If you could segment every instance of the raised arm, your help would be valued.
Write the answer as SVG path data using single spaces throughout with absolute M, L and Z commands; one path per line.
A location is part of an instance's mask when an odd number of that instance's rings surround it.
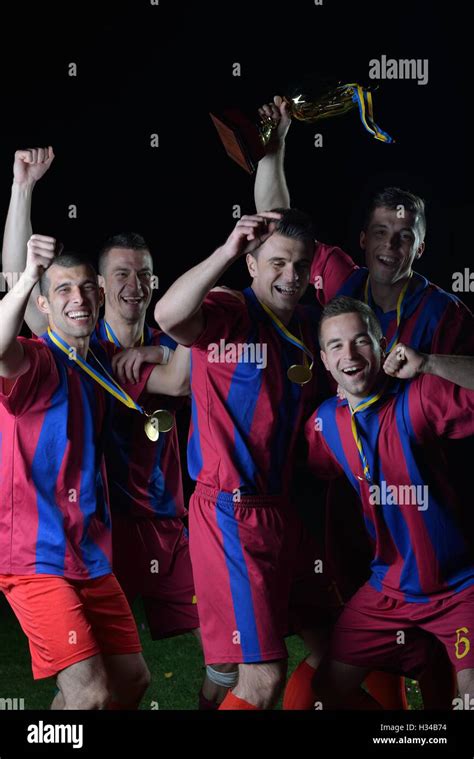
M 0 302 L 0 376 L 6 378 L 14 378 L 28 370 L 28 364 L 21 343 L 18 339 L 29 299 L 44 270 L 50 266 L 54 258 L 56 240 L 52 238 L 38 235 L 33 235 L 27 244 L 27 256 L 26 265 L 23 273 L 14 286 Z
M 244 216 L 240 219 L 227 241 L 205 260 L 182 275 L 169 289 L 156 305 L 154 314 L 157 322 L 164 331 L 180 344 L 190 346 L 204 330 L 204 319 L 201 306 L 205 297 L 228 268 L 240 257 L 255 250 L 269 237 L 273 230 L 271 220 L 280 218 L 279 214 L 267 212 L 258 215 Z
M 4 232 L 2 255 L 2 270 L 8 281 L 15 282 L 25 267 L 27 250 L 27 243 L 32 234 L 31 217 L 31 204 L 33 190 L 37 181 L 46 173 L 54 159 L 54 155 L 52 147 L 16 151 L 13 170 L 14 176 L 9 207 Z M 25 320 L 31 330 L 35 334 L 42 334 L 47 326 L 44 315 L 36 308 L 36 299 L 40 289 L 36 284 L 32 291 L 30 301 L 26 307 Z
M 286 181 L 284 170 L 285 140 L 291 121 L 286 102 L 279 96 L 275 96 L 274 102 L 263 106 L 259 110 L 260 117 L 270 118 L 278 125 L 271 140 L 266 147 L 266 155 L 259 161 L 256 175 L 254 192 L 255 196 L 255 206 L 258 214 L 266 209 L 277 208 L 290 208 L 290 196 Z
M 384 362 L 384 371 L 391 376 L 403 379 L 411 379 L 421 374 L 432 374 L 469 390 L 474 390 L 474 357 L 470 356 L 440 355 L 434 355 L 422 354 L 407 346 L 400 343 Z

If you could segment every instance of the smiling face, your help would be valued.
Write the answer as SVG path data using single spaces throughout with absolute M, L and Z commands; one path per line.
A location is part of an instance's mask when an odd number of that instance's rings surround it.
M 366 262 L 372 280 L 381 285 L 390 285 L 408 277 L 411 273 L 413 262 L 421 256 L 424 250 L 424 243 L 421 238 L 420 228 L 415 215 L 410 212 L 406 212 L 403 218 L 398 218 L 399 212 L 385 207 L 376 207 L 373 212 L 366 230 L 360 233 L 360 244 L 366 255 Z
M 258 251 L 257 256 L 249 254 L 247 258 L 247 264 L 253 280 L 252 288 L 259 300 L 263 302 L 278 315 L 288 319 L 308 286 L 311 262 L 313 253 L 313 246 L 300 240 L 273 233 Z
M 366 319 L 358 312 L 340 314 L 324 319 L 321 325 L 320 339 L 321 345 L 321 358 L 326 368 L 331 374 L 335 381 L 343 388 L 350 403 L 360 400 L 370 394 L 375 387 L 381 366 L 384 346 L 384 339 L 379 343 L 374 335 L 372 335 Z
M 153 265 L 151 254 L 146 250 L 137 250 L 129 248 L 113 248 L 108 251 L 103 273 L 98 279 L 105 292 L 106 314 L 111 315 L 130 324 L 136 323 L 144 317 L 152 295 L 151 284 L 153 272 Z
M 92 267 L 85 264 L 74 266 L 67 268 L 54 264 L 48 269 L 47 276 L 49 286 L 47 295 L 39 296 L 38 306 L 42 312 L 48 315 L 51 328 L 70 343 L 76 338 L 88 337 L 94 329 L 102 302 L 102 296 L 98 286 L 97 277 Z

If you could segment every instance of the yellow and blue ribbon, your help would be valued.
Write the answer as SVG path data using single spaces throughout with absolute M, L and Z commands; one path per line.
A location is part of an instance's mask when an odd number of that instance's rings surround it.
M 372 482 L 372 477 L 368 461 L 363 449 L 362 441 L 358 429 L 356 419 L 356 414 L 368 408 L 377 402 L 384 395 L 385 385 L 378 393 L 359 403 L 353 408 L 349 405 L 351 416 L 351 429 L 359 454 L 362 463 L 364 476 L 368 482 Z
M 353 83 L 346 86 L 354 88 L 354 92 L 352 98 L 353 102 L 358 105 L 360 118 L 367 131 L 376 139 L 386 143 L 394 143 L 393 139 L 375 123 L 373 116 L 373 106 L 372 93 L 357 83 Z
M 305 366 L 306 364 L 306 356 L 310 359 L 311 363 L 309 368 L 312 370 L 314 361 L 314 357 L 312 353 L 304 343 L 302 339 L 300 339 L 291 333 L 271 309 L 263 302 L 257 299 L 259 303 L 272 321 L 277 332 L 288 342 L 299 348 L 299 349 L 303 351 L 305 358 Z
M 96 362 L 101 368 L 105 375 L 104 376 L 90 365 L 87 361 L 77 354 L 77 349 L 70 345 L 48 327 L 47 334 L 52 343 L 60 350 L 84 372 L 117 400 L 132 409 L 144 414 L 144 410 L 127 394 L 107 371 L 94 354 L 90 347 L 89 351 Z
M 113 342 L 117 347 L 123 348 L 117 337 L 114 332 L 110 324 L 104 319 L 104 325 L 107 338 L 109 342 Z M 143 346 L 145 338 L 144 335 L 144 330 L 141 335 L 140 346 Z
M 395 333 L 387 347 L 386 354 L 390 353 L 398 342 L 402 319 L 403 318 L 404 306 L 406 303 L 406 297 L 408 289 L 413 272 L 411 272 L 399 295 L 396 308 L 397 318 L 397 324 Z M 372 308 L 370 288 L 369 290 L 370 274 L 367 278 L 364 290 L 364 302 Z

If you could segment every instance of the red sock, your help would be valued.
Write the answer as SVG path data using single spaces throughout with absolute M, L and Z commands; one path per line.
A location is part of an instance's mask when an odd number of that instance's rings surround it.
M 408 710 L 408 705 L 405 690 L 404 678 L 397 675 L 393 675 L 385 672 L 375 671 L 369 674 L 365 681 L 365 686 L 370 694 L 380 705 L 384 710 Z
M 312 686 L 312 681 L 316 670 L 304 659 L 293 672 L 286 685 L 283 698 L 283 710 L 311 710 L 314 708 L 315 696 Z
M 253 705 L 243 699 L 236 696 L 229 689 L 229 691 L 219 707 L 219 710 L 260 710 L 259 707 Z

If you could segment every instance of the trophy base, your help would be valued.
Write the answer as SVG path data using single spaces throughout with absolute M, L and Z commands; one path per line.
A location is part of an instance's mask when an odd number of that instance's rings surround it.
M 227 153 L 234 161 L 250 174 L 255 173 L 259 160 L 266 154 L 257 126 L 236 109 L 229 109 L 219 116 L 209 113 Z

